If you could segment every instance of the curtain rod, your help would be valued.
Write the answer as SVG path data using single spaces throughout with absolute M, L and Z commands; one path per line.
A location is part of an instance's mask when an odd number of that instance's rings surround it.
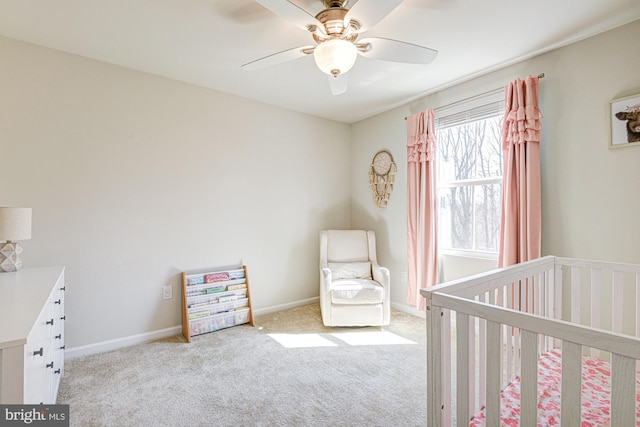
M 486 95 L 492 93 L 502 90 L 504 90 L 502 88 L 498 88 L 493 90 L 478 94 L 471 97 L 468 97 L 458 101 L 436 108 L 435 111 L 441 110 L 441 109 L 450 107 L 450 106 L 463 102 L 467 101 L 471 99 Z M 545 73 L 541 73 L 536 76 L 540 79 L 541 79 L 545 77 Z M 408 117 L 404 117 L 405 122 L 406 121 Z

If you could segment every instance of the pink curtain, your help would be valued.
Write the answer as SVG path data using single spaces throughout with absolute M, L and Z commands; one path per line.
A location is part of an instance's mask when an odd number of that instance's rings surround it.
M 538 96 L 538 77 L 529 76 L 524 81 L 517 79 L 505 87 L 505 116 L 502 132 L 502 145 L 504 162 L 499 267 L 503 267 L 537 258 L 541 256 L 541 195 L 540 172 L 540 136 L 542 115 L 539 109 Z
M 436 207 L 435 147 L 436 141 L 434 111 L 428 110 L 407 118 L 407 171 L 408 187 L 407 202 L 408 287 L 407 296 L 407 303 L 421 310 L 425 310 L 425 301 L 418 291 L 422 288 L 435 285 L 437 281 L 437 243 L 436 232 L 437 228 Z

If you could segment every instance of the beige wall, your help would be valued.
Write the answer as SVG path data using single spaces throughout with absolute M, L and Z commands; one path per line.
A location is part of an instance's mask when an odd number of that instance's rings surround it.
M 406 130 L 404 117 L 431 108 L 437 108 L 468 97 L 502 87 L 515 78 L 546 73 L 540 85 L 541 108 L 544 115 L 541 155 L 542 166 L 543 254 L 640 263 L 640 222 L 635 218 L 640 209 L 640 146 L 609 150 L 609 100 L 640 93 L 640 56 L 628 42 L 640 38 L 640 20 L 622 27 L 527 60 L 428 96 L 355 124 L 352 130 L 352 157 L 353 228 L 374 228 L 384 237 L 378 240 L 381 247 L 380 263 L 388 265 L 392 272 L 392 302 L 403 305 L 405 298 L 405 284 L 401 282 L 400 272 L 406 271 Z M 372 202 L 367 181 L 367 171 L 374 153 L 381 149 L 389 149 L 395 158 L 399 171 L 394 192 L 387 209 L 377 209 Z M 467 273 L 495 268 L 495 262 L 474 261 L 473 265 L 464 260 L 448 257 L 442 260 L 445 280 L 458 277 L 463 269 Z M 429 67 L 437 67 L 437 59 Z
M 67 265 L 67 348 L 73 348 L 181 325 L 180 271 L 243 263 L 248 266 L 255 309 L 266 308 L 318 297 L 318 235 L 322 228 L 348 228 L 350 224 L 350 126 L 289 111 L 181 83 L 0 37 L 0 168 L 3 178 L 0 205 L 33 207 L 33 239 L 24 243 L 24 266 Z M 174 299 L 162 301 L 162 285 L 173 285 Z

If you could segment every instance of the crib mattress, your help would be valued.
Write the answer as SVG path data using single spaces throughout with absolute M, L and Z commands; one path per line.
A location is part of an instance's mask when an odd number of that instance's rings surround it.
M 582 368 L 582 427 L 610 426 L 610 389 L 611 371 L 609 362 L 594 357 L 584 357 Z M 549 426 L 560 425 L 561 352 L 556 349 L 540 357 L 538 373 L 538 426 Z M 520 415 L 520 379 L 518 378 L 501 393 L 501 426 L 518 426 Z M 473 427 L 485 426 L 485 412 L 483 411 L 473 417 L 469 425 Z M 636 397 L 636 425 L 640 427 L 640 391 Z M 640 390 L 640 373 L 636 382 L 636 391 Z

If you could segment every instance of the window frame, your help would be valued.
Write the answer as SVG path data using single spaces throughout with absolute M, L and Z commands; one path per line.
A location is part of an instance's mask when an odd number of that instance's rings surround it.
M 436 133 L 443 129 L 479 120 L 489 119 L 500 115 L 504 116 L 504 93 L 502 89 L 498 89 L 439 108 L 435 110 L 436 128 Z M 440 191 L 448 188 L 461 187 L 469 187 L 481 185 L 503 184 L 503 171 L 499 176 L 458 180 L 441 183 L 439 177 L 436 182 L 436 199 L 440 201 Z M 472 249 L 442 248 L 438 239 L 438 250 L 440 254 L 484 259 L 497 260 L 499 255 L 499 247 L 495 252 Z M 436 148 L 436 159 L 440 159 L 440 150 Z M 473 246 L 475 248 L 476 236 L 472 232 Z M 475 219 L 476 208 L 472 211 Z M 440 206 L 438 202 L 438 213 L 440 213 Z M 439 123 L 446 122 L 444 127 Z M 504 158 L 500 161 L 504 163 Z

